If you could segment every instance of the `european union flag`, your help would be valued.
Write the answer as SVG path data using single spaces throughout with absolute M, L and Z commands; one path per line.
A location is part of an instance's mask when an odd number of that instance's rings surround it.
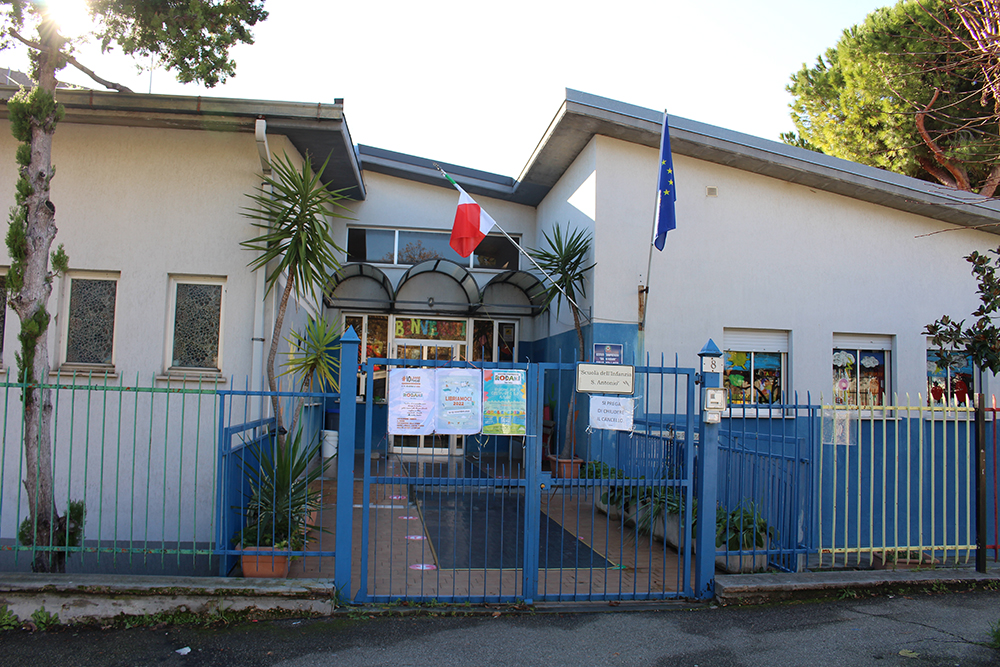
M 669 133 L 668 118 L 665 112 L 664 117 L 661 141 L 660 162 L 658 185 L 656 236 L 654 242 L 655 247 L 661 252 L 665 244 L 667 232 L 676 228 L 675 208 L 676 192 Z

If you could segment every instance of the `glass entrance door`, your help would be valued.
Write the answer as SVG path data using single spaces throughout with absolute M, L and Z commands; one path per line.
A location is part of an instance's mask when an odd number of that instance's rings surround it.
M 466 344 L 453 341 L 396 339 L 393 345 L 391 358 L 418 361 L 434 361 L 445 362 L 466 359 Z M 446 455 L 461 455 L 465 441 L 463 436 L 440 434 L 434 434 L 423 436 L 412 436 L 389 435 L 390 451 L 402 454 Z

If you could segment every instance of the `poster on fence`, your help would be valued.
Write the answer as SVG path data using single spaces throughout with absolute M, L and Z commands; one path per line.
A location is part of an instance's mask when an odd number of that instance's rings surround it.
M 630 398 L 593 395 L 590 402 L 590 426 L 595 429 L 631 431 L 633 427 L 634 399 Z
M 434 432 L 435 402 L 435 378 L 433 369 L 422 369 L 406 368 L 389 370 L 388 405 L 388 432 L 394 435 L 426 435 Z
M 482 426 L 482 372 L 478 369 L 441 368 L 436 370 L 437 395 L 435 432 L 439 434 L 448 434 L 467 435 L 480 433 Z
M 526 435 L 526 372 L 522 370 L 483 370 L 483 420 L 482 433 L 489 435 Z

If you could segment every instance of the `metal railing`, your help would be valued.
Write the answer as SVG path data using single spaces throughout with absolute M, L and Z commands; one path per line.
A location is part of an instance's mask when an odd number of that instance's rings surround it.
M 916 403 L 881 406 L 824 406 L 822 420 L 822 453 L 819 463 L 818 547 L 819 567 L 888 567 L 967 563 L 975 548 L 973 488 L 975 471 L 971 445 L 975 436 L 975 410 L 971 405 L 925 406 L 919 396 Z
M 211 572 L 216 467 L 214 452 L 218 400 L 214 383 L 184 382 L 151 378 L 144 387 L 137 378 L 135 384 L 76 375 L 67 381 L 57 376 L 55 382 L 42 387 L 52 391 L 51 436 L 53 490 L 57 511 L 64 515 L 71 503 L 84 503 L 85 515 L 79 541 L 72 547 L 68 528 L 60 546 L 37 545 L 37 522 L 27 521 L 31 489 L 25 488 L 24 428 L 21 395 L 24 384 L 0 382 L 0 416 L 3 432 L 3 454 L 0 458 L 0 569 L 8 571 L 28 570 L 37 553 L 56 550 L 68 553 L 67 571 L 205 574 Z

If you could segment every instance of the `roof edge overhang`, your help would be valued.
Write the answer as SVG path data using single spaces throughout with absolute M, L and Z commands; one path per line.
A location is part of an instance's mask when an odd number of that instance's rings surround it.
M 218 131 L 254 132 L 256 119 L 266 119 L 269 133 L 285 135 L 302 155 L 310 154 L 320 165 L 329 156 L 330 160 L 320 179 L 331 188 L 341 189 L 354 199 L 364 199 L 366 195 L 359 159 L 355 150 L 344 114 L 343 100 L 338 99 L 332 104 L 314 104 L 230 98 L 123 93 L 82 89 L 58 89 L 57 100 L 67 109 L 63 122 L 119 126 Z M 0 98 L 4 103 L 20 88 L 0 85 Z M 5 104 L 0 106 L 0 118 L 8 118 Z
M 715 163 L 950 223 L 1000 234 L 1000 201 L 808 150 L 675 116 L 670 116 L 672 153 Z M 663 113 L 574 90 L 566 89 L 566 98 L 519 178 L 519 183 L 534 183 L 547 191 L 553 186 L 596 134 L 655 148 L 659 147 Z
M 1000 234 L 1000 201 L 800 148 L 671 115 L 671 142 L 674 155 L 683 155 L 957 225 Z M 451 165 L 441 164 L 468 192 L 537 207 L 596 134 L 658 149 L 664 113 L 567 88 L 566 96 L 517 179 Z M 447 188 L 451 187 L 430 160 L 361 145 L 360 149 L 362 169 Z

